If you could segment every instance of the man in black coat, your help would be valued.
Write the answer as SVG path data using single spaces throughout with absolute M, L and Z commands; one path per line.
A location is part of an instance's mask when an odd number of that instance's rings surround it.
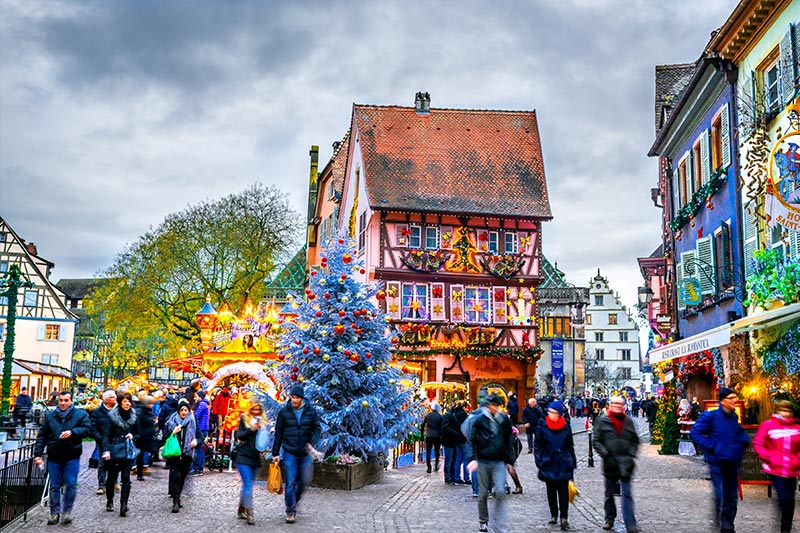
M 534 449 L 534 438 L 536 429 L 540 424 L 542 422 L 543 416 L 542 412 L 538 406 L 536 398 L 529 398 L 527 406 L 523 409 L 522 416 L 522 422 L 524 425 L 526 432 L 528 450 L 528 454 L 533 453 Z
M 98 462 L 97 473 L 98 487 L 95 494 L 101 495 L 105 493 L 105 487 L 107 475 L 105 461 L 99 460 L 102 435 L 106 432 L 106 427 L 109 422 L 108 417 L 111 410 L 116 406 L 117 400 L 116 391 L 112 388 L 107 388 L 102 393 L 102 403 L 92 411 L 89 416 L 90 420 L 90 435 L 96 442 L 95 448 L 92 457 L 97 456 Z
M 445 483 L 452 484 L 463 484 L 466 482 L 462 478 L 462 466 L 464 463 L 464 457 L 466 438 L 461 431 L 461 424 L 466 420 L 467 415 L 464 411 L 462 402 L 457 402 L 455 406 L 446 413 L 443 418 L 442 433 L 441 442 L 445 452 L 445 466 L 444 471 Z
M 627 533 L 635 533 L 638 529 L 634 513 L 634 504 L 631 488 L 631 478 L 635 468 L 635 460 L 640 440 L 632 419 L 625 414 L 625 400 L 617 395 L 610 399 L 610 407 L 607 413 L 602 414 L 596 419 L 593 429 L 593 447 L 603 459 L 603 473 L 605 480 L 605 517 L 604 530 L 612 530 L 617 513 L 614 498 L 616 482 L 620 483 L 622 498 L 622 512 Z
M 26 419 L 31 414 L 33 407 L 33 402 L 30 396 L 28 395 L 26 387 L 22 387 L 16 399 L 12 413 L 16 419 L 18 424 L 22 429 L 21 438 L 25 438 L 24 429 L 26 426 Z
M 509 397 L 507 406 L 507 410 L 508 414 L 511 419 L 513 425 L 519 424 L 519 406 L 516 394 L 512 393 Z
M 49 494 L 51 515 L 48 521 L 50 525 L 58 523 L 60 518 L 63 524 L 69 524 L 72 520 L 71 514 L 76 495 L 77 479 L 80 466 L 80 456 L 82 452 L 82 439 L 90 435 L 90 419 L 84 410 L 74 408 L 71 391 L 64 391 L 58 394 L 58 408 L 47 413 L 38 434 L 34 449 L 34 456 L 36 465 L 42 468 L 43 462 L 42 456 L 46 447 L 48 458 L 48 468 L 50 479 L 50 490 Z M 63 502 L 61 492 L 64 487 Z
M 317 411 L 304 400 L 304 387 L 298 383 L 290 389 L 290 399 L 278 413 L 276 421 L 274 439 L 272 451 L 274 464 L 278 464 L 281 460 L 280 452 L 282 447 L 285 476 L 285 491 L 286 523 L 294 523 L 296 519 L 296 507 L 300 500 L 305 487 L 310 481 L 313 467 L 310 452 L 320 438 L 321 426 Z
M 652 438 L 654 423 L 657 415 L 658 409 L 658 404 L 652 397 L 648 397 L 642 405 L 642 410 L 643 410 L 648 422 L 650 437 Z
M 431 404 L 431 410 L 425 417 L 421 425 L 420 431 L 425 440 L 426 446 L 426 451 L 427 473 L 431 473 L 431 450 L 433 449 L 435 456 L 435 471 L 439 470 L 441 438 L 443 422 L 443 418 L 440 412 L 440 405 L 434 401 Z

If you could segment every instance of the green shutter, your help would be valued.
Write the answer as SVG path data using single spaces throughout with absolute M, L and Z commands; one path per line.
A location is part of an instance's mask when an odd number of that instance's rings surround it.
M 701 176 L 702 184 L 705 185 L 709 180 L 710 173 L 709 140 L 709 135 L 708 130 L 704 130 L 700 140 L 701 168 Z
M 721 152 L 722 150 L 721 159 L 723 168 L 728 168 L 731 163 L 730 125 L 729 112 L 730 107 L 727 102 L 722 108 L 721 117 Z
M 716 287 L 714 243 L 713 234 L 712 236 L 701 238 L 696 241 L 697 265 L 697 278 L 700 282 L 701 290 L 701 294 L 716 294 Z
M 784 105 L 788 105 L 793 100 L 795 93 L 796 74 L 795 53 L 793 42 L 793 25 L 790 23 L 780 41 L 779 47 L 780 51 L 779 55 L 780 59 L 780 86 L 781 100 Z
M 730 226 L 725 222 L 721 222 L 721 244 L 722 248 L 721 252 L 722 260 L 720 282 L 726 287 L 731 286 L 733 277 L 732 275 L 731 252 L 731 241 Z
M 753 267 L 752 263 L 755 251 L 758 250 L 758 236 L 756 218 L 747 210 L 743 208 L 743 218 L 744 253 L 743 257 L 745 276 L 747 278 L 751 276 Z

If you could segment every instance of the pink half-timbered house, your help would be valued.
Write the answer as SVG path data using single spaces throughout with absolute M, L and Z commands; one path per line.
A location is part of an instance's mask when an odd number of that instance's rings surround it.
M 422 381 L 455 381 L 468 384 L 473 404 L 482 386 L 518 393 L 522 399 L 533 393 L 539 350 L 536 317 L 535 291 L 542 279 L 541 224 L 551 216 L 535 111 L 468 110 L 431 108 L 428 93 L 418 93 L 414 107 L 354 105 L 348 138 L 342 147 L 347 149 L 338 220 L 339 230 L 351 234 L 366 262 L 368 280 L 385 282 L 384 294 L 379 294 L 395 330 L 397 358 L 417 363 Z

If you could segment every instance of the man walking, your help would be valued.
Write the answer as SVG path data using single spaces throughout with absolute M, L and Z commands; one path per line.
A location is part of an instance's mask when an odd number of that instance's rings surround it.
M 49 495 L 51 516 L 47 522 L 50 526 L 56 524 L 61 520 L 61 524 L 69 524 L 72 520 L 72 511 L 77 489 L 77 479 L 80 466 L 80 456 L 82 452 L 82 439 L 90 435 L 89 417 L 84 410 L 74 408 L 71 391 L 64 391 L 58 394 L 58 408 L 47 413 L 34 446 L 34 456 L 36 465 L 40 467 L 44 464 L 42 457 L 46 447 L 48 458 L 48 468 L 50 479 L 50 490 Z M 64 487 L 63 503 L 61 492 Z
M 642 405 L 642 409 L 646 417 L 648 423 L 649 431 L 650 438 L 652 439 L 654 424 L 658 410 L 658 404 L 652 397 L 648 397 Z
M 427 473 L 431 473 L 431 450 L 433 449 L 435 456 L 435 471 L 439 471 L 440 455 L 441 437 L 443 422 L 443 418 L 440 412 L 440 407 L 438 403 L 434 401 L 431 404 L 431 410 L 425 417 L 421 425 L 420 430 L 425 439 L 426 447 L 426 451 Z
M 488 404 L 481 409 L 474 419 L 467 440 L 468 471 L 478 471 L 479 493 L 478 500 L 479 532 L 488 532 L 489 515 L 487 500 L 490 488 L 494 487 L 493 531 L 500 533 L 507 532 L 509 527 L 506 506 L 506 494 L 504 489 L 506 480 L 507 465 L 513 465 L 515 458 L 512 442 L 512 427 L 510 418 L 499 410 L 504 403 L 495 393 L 488 398 Z
M 25 429 L 27 421 L 27 418 L 31 413 L 33 406 L 33 402 L 30 396 L 28 395 L 26 387 L 22 387 L 19 394 L 17 395 L 12 413 L 21 429 L 20 439 L 25 439 Z
M 102 394 L 102 402 L 98 407 L 93 410 L 89 416 L 90 426 L 90 435 L 96 442 L 95 449 L 91 457 L 97 456 L 98 460 L 97 476 L 98 486 L 96 494 L 101 495 L 105 493 L 105 487 L 107 475 L 105 461 L 100 460 L 99 454 L 100 450 L 102 437 L 109 422 L 109 413 L 116 405 L 117 401 L 116 390 L 107 387 Z
M 319 416 L 316 410 L 304 400 L 304 387 L 298 383 L 290 389 L 290 399 L 278 413 L 275 426 L 274 440 L 272 449 L 273 463 L 277 465 L 282 459 L 284 463 L 285 477 L 285 497 L 286 523 L 292 523 L 296 522 L 296 507 L 300 500 L 306 485 L 310 482 L 313 467 L 310 452 L 319 439 L 321 431 Z M 283 456 L 278 455 L 283 447 Z
M 718 393 L 719 409 L 702 412 L 690 432 L 690 439 L 703 450 L 705 460 L 708 464 L 714 491 L 715 513 L 715 520 L 720 528 L 721 533 L 735 533 L 734 521 L 737 511 L 738 474 L 743 460 L 745 446 L 750 442 L 749 436 L 739 422 L 735 408 L 737 397 L 736 391 L 723 386 Z
M 454 407 L 444 414 L 441 441 L 445 456 L 444 476 L 446 484 L 463 484 L 462 475 L 462 466 L 464 462 L 464 454 L 466 439 L 461 431 L 461 424 L 466 420 L 467 416 L 463 409 L 461 402 L 457 402 Z
M 202 475 L 205 467 L 205 440 L 209 433 L 210 412 L 209 403 L 205 392 L 201 390 L 196 393 L 199 400 L 196 404 L 195 409 L 195 417 L 197 424 L 197 433 L 196 438 L 198 445 L 195 449 L 192 468 L 188 475 Z
M 622 513 L 627 533 L 636 533 L 638 528 L 634 512 L 634 504 L 631 487 L 631 478 L 635 468 L 635 460 L 640 441 L 634 424 L 631 418 L 625 414 L 625 399 L 615 396 L 610 399 L 610 406 L 608 412 L 600 415 L 595 422 L 593 430 L 593 447 L 603 459 L 603 473 L 605 480 L 605 517 L 604 530 L 612 530 L 617 513 L 614 497 L 616 482 L 620 484 L 622 496 Z
M 536 430 L 543 418 L 541 410 L 537 407 L 537 400 L 534 398 L 530 398 L 527 405 L 524 409 L 522 415 L 522 419 L 526 432 L 528 451 L 529 454 L 533 453 L 534 449 L 534 438 Z

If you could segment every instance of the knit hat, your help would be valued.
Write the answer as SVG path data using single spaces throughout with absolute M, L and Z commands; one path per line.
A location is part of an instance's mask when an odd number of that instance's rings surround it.
M 196 393 L 197 395 L 200 399 L 204 399 L 206 395 L 206 392 L 201 390 Z
M 721 387 L 718 392 L 717 396 L 718 400 L 722 400 L 728 396 L 732 394 L 736 394 L 736 391 L 730 388 L 725 387 Z
M 178 401 L 177 408 L 178 412 L 181 408 L 181 407 L 185 406 L 190 409 L 190 404 L 188 400 L 184 398 L 182 398 Z
M 300 398 L 304 398 L 304 389 L 302 385 L 298 384 L 295 384 L 290 390 L 290 396 L 296 396 Z
M 558 412 L 561 416 L 564 412 L 564 407 L 563 403 L 559 400 L 556 400 L 549 404 L 548 409 L 551 409 Z
M 503 406 L 504 402 L 502 398 L 501 398 L 496 394 L 492 394 L 487 399 L 488 403 L 491 403 L 499 406 Z

